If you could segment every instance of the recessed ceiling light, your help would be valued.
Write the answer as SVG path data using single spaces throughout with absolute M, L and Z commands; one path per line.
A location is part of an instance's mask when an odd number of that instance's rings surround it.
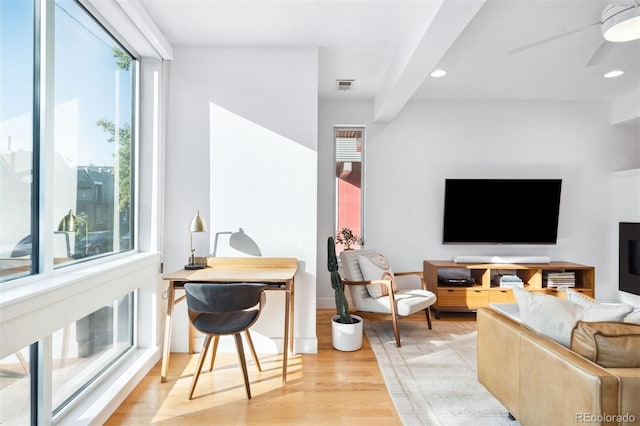
M 610 71 L 605 74 L 604 73 L 604 78 L 614 78 L 620 76 L 624 74 L 624 71 L 618 70 L 614 70 Z
M 436 78 L 445 76 L 448 73 L 444 70 L 442 69 L 438 69 L 431 72 L 430 76 Z

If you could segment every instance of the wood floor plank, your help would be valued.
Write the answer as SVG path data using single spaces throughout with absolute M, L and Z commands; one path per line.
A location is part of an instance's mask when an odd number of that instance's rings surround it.
M 242 377 L 235 354 L 218 354 L 213 372 L 204 371 L 201 375 L 192 401 L 186 397 L 198 355 L 172 353 L 167 383 L 160 383 L 160 363 L 158 363 L 112 415 L 105 425 L 136 425 L 147 424 L 170 425 L 214 424 L 229 425 L 334 425 L 338 424 L 397 425 L 402 424 L 386 387 L 374 354 L 365 336 L 362 349 L 355 352 L 340 352 L 332 348 L 330 334 L 330 317 L 335 314 L 333 310 L 317 310 L 318 354 L 293 355 L 289 357 L 288 382 L 284 387 L 281 382 L 281 355 L 260 355 L 263 372 L 258 372 L 252 361 L 248 363 L 249 376 L 253 398 L 247 401 Z M 385 318 L 364 314 L 365 320 Z

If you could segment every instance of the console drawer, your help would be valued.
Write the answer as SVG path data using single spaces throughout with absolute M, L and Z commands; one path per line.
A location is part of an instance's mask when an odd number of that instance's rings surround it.
M 479 307 L 487 306 L 489 299 L 487 290 L 468 288 L 463 289 L 443 288 L 438 289 L 437 304 L 439 308 L 453 307 L 458 308 L 476 309 Z
M 516 303 L 516 300 L 512 290 L 513 289 L 502 288 L 498 289 L 494 289 L 489 291 L 489 303 Z

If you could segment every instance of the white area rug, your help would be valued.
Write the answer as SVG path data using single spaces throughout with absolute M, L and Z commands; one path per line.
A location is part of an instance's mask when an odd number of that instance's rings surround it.
M 475 321 L 433 321 L 433 330 L 428 330 L 426 322 L 400 321 L 401 348 L 396 347 L 391 320 L 385 321 L 365 321 L 364 330 L 374 352 L 399 415 L 406 426 L 421 425 L 439 426 L 460 425 L 474 425 L 484 426 L 501 425 L 518 426 L 519 422 L 509 420 L 506 409 L 477 381 L 476 326 Z

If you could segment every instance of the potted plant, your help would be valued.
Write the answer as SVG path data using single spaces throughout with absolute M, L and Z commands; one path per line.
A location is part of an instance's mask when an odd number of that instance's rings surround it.
M 351 315 L 348 311 L 348 302 L 344 293 L 344 287 L 338 269 L 338 265 L 335 250 L 335 245 L 333 237 L 328 237 L 328 267 L 331 277 L 331 284 L 335 294 L 335 299 L 337 314 L 332 317 L 332 344 L 335 349 L 346 351 L 354 351 L 360 349 L 362 345 L 363 322 L 362 318 L 356 315 Z
M 344 226 L 341 230 L 336 233 L 336 241 L 335 239 L 336 244 L 342 244 L 345 250 L 351 250 L 353 245 L 357 244 L 362 246 L 364 242 L 362 237 L 355 235 L 351 229 Z

